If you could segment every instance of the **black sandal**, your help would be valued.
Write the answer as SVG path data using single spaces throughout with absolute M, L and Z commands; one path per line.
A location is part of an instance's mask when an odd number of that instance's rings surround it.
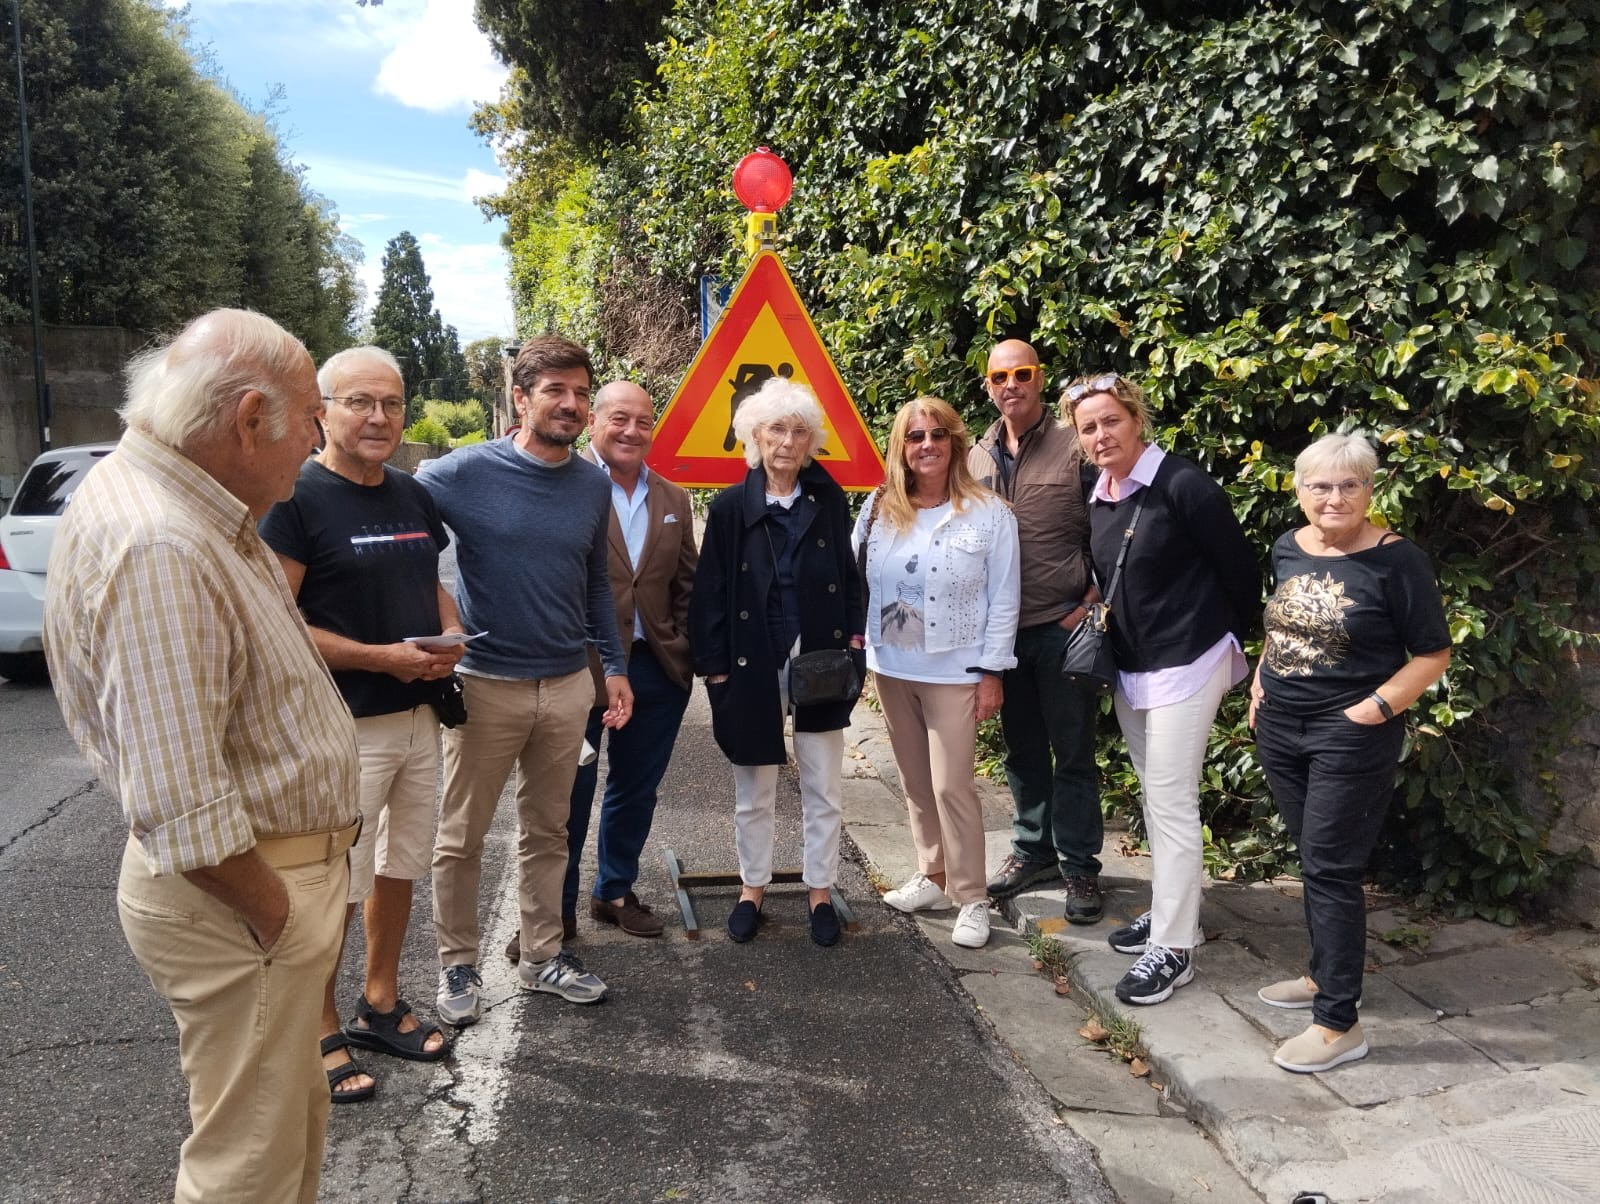
M 409 1060 L 432 1062 L 444 1058 L 449 1052 L 448 1040 L 430 1052 L 425 1043 L 431 1035 L 443 1032 L 437 1024 L 422 1024 L 407 1033 L 399 1030 L 400 1021 L 413 1010 L 405 1000 L 398 1000 L 394 1009 L 388 1013 L 376 1012 L 363 994 L 359 1001 L 356 1017 L 343 1026 L 343 1036 L 350 1044 Z
M 366 1073 L 352 1057 L 345 1064 L 326 1070 L 331 1100 L 335 1104 L 360 1102 L 369 1099 L 374 1095 L 376 1087 L 375 1081 L 363 1088 L 344 1091 L 336 1090 L 339 1084 L 352 1077 Z M 342 1033 L 336 1033 L 321 1039 L 320 1044 L 321 1054 L 326 1055 L 340 1049 L 349 1050 L 348 1042 Z

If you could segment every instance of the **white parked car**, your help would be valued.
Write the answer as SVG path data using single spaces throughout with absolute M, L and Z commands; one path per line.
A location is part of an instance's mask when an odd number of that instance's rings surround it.
M 73 494 L 90 468 L 115 448 L 115 442 L 72 446 L 42 453 L 26 472 L 5 515 L 0 518 L 0 676 L 19 682 L 42 682 L 47 676 L 41 635 L 46 570 L 56 527 Z

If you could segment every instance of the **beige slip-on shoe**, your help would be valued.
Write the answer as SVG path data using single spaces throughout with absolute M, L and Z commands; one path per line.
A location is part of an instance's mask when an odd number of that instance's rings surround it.
M 1281 1067 L 1294 1073 L 1313 1073 L 1327 1070 L 1344 1063 L 1364 1058 L 1370 1052 L 1360 1028 L 1357 1024 L 1331 1041 L 1325 1040 L 1324 1030 L 1314 1025 L 1298 1036 L 1283 1043 L 1274 1054 L 1274 1062 Z

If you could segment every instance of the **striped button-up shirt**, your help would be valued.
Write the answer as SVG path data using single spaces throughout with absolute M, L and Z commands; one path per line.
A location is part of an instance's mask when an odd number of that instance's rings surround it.
M 257 837 L 341 828 L 356 819 L 359 769 L 354 722 L 309 636 L 273 554 L 260 539 L 248 507 L 192 461 L 146 435 L 130 429 L 116 451 L 93 469 L 76 491 L 57 532 L 47 575 L 44 640 L 55 689 L 69 728 L 103 782 L 116 794 L 153 875 L 175 874 L 215 864 L 254 846 Z

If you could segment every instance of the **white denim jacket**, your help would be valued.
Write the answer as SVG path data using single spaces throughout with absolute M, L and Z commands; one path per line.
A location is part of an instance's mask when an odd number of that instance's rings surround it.
M 925 649 L 930 654 L 974 647 L 973 667 L 1000 672 L 1018 665 L 1014 650 L 1020 603 L 1020 554 L 1015 517 L 1003 500 L 993 496 L 971 503 L 964 513 L 952 509 L 936 526 L 932 541 L 941 559 L 928 573 L 936 573 L 940 589 L 926 608 Z M 867 547 L 866 582 L 871 595 L 867 617 L 867 643 L 875 647 L 881 640 L 881 598 L 883 562 L 897 535 L 880 510 Z M 859 514 L 851 541 L 858 552 L 872 511 L 870 500 Z

